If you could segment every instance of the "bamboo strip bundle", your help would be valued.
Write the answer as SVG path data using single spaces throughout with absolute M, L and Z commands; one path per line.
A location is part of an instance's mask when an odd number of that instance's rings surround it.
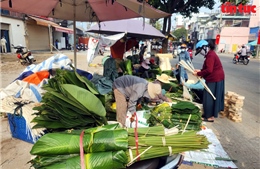
M 192 73 L 194 73 L 194 69 L 195 70 L 193 66 L 192 64 L 191 66 L 191 63 L 186 62 L 182 60 L 179 62 L 186 70 L 187 70 L 191 72 Z M 204 81 L 199 77 L 197 77 L 200 81 L 204 87 L 209 93 L 213 98 L 215 100 L 216 100 L 215 96 L 213 94 Z
M 225 99 L 224 103 L 225 103 L 224 111 L 220 114 L 224 117 L 226 117 L 235 122 L 241 122 L 242 120 L 242 107 L 244 103 L 243 104 L 245 97 L 243 96 L 241 96 L 236 93 L 228 91 L 225 95 Z

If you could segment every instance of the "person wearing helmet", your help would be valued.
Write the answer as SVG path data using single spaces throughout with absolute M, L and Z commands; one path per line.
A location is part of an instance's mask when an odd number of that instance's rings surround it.
M 209 122 L 214 122 L 214 118 L 217 118 L 219 112 L 224 110 L 224 88 L 225 84 L 224 82 L 225 76 L 222 64 L 219 58 L 215 52 L 215 50 L 214 52 L 215 47 L 214 43 L 205 41 L 206 40 L 200 40 L 196 45 L 196 53 L 195 55 L 199 54 L 199 53 L 205 57 L 204 63 L 202 69 L 200 70 L 195 70 L 193 74 L 197 76 L 201 77 L 205 79 L 207 85 L 215 97 L 216 99 L 215 101 L 212 96 L 204 89 L 203 94 L 203 104 L 204 114 L 202 115 L 203 119 L 202 120 Z
M 182 44 L 180 48 L 181 50 L 179 54 L 179 63 L 182 59 L 183 60 L 186 62 L 191 62 L 189 53 L 187 52 L 186 48 L 187 48 L 186 44 Z M 180 76 L 180 79 L 185 79 L 186 82 L 188 80 L 188 76 L 186 71 L 183 66 L 179 66 L 178 68 L 178 72 Z M 183 82 L 179 81 L 180 84 L 183 84 L 181 83 Z

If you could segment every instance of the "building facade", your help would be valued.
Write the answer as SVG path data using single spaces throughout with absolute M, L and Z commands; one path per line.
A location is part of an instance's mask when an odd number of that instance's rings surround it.
M 55 40 L 57 39 L 60 45 L 59 49 L 66 48 L 66 37 L 68 37 L 68 34 L 72 34 L 74 30 L 67 28 L 63 27 L 59 24 L 55 23 L 53 19 L 46 18 L 27 15 L 9 11 L 5 10 L 1 10 L 1 37 L 4 36 L 7 41 L 7 52 L 15 52 L 15 48 L 12 48 L 12 43 L 14 46 L 21 45 L 27 48 L 27 50 L 41 50 L 52 51 L 55 44 Z

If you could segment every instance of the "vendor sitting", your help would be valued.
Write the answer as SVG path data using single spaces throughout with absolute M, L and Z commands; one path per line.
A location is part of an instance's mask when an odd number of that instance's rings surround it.
M 146 59 L 142 62 L 140 67 L 138 71 L 140 73 L 140 77 L 145 78 L 149 78 L 150 63 L 149 59 L 148 58 Z
M 138 71 L 140 73 L 140 77 L 145 78 L 149 78 L 153 77 L 153 74 L 151 73 L 149 73 L 150 68 L 151 70 L 150 63 L 150 53 L 145 53 L 144 56 L 145 56 L 143 61 L 142 62 L 140 67 Z

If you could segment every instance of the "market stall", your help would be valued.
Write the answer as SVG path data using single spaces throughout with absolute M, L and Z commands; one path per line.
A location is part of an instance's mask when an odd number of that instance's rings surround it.
M 92 76 L 85 72 L 83 73 L 71 67 L 71 61 L 66 56 L 58 54 L 38 65 L 34 65 L 25 69 L 21 74 L 20 80 L 16 80 L 1 93 L 1 98 L 5 106 L 1 108 L 1 112 L 7 112 L 10 127 L 13 137 L 29 142 L 34 144 L 30 153 L 36 156 L 30 162 L 34 168 L 63 168 L 66 166 L 72 166 L 75 168 L 130 168 L 142 161 L 150 159 L 160 159 L 164 157 L 172 157 L 168 165 L 176 159 L 182 159 L 177 155 L 185 153 L 185 161 L 202 163 L 193 157 L 197 157 L 196 152 L 202 154 L 208 151 L 215 151 L 217 157 L 228 158 L 228 155 L 216 151 L 215 138 L 213 140 L 208 137 L 207 130 L 200 130 L 204 128 L 201 119 L 201 107 L 198 103 L 183 99 L 183 89 L 173 77 L 171 83 L 166 83 L 162 86 L 166 96 L 171 98 L 173 102 L 171 104 L 164 102 L 150 102 L 142 101 L 137 106 L 136 118 L 132 121 L 128 121 L 128 128 L 122 128 L 116 121 L 116 106 L 114 97 L 112 91 L 102 95 L 92 81 Z M 38 77 L 34 85 L 35 81 L 22 81 L 29 78 L 28 71 L 35 72 L 30 75 L 44 71 L 50 72 L 52 74 L 46 78 L 42 79 L 40 83 Z M 162 71 L 159 69 L 154 73 L 158 75 L 167 74 L 167 76 L 174 76 L 171 70 Z M 126 69 L 125 74 L 129 71 L 133 71 L 131 65 Z M 22 123 L 26 124 L 24 128 L 16 127 Z M 12 90 L 15 83 L 17 90 Z M 233 167 L 233 162 L 231 161 L 229 165 Z M 152 78 L 147 80 L 152 81 L 156 79 Z M 212 164 L 210 160 L 206 164 Z M 28 85 L 28 89 L 23 87 Z M 22 90 L 18 89 L 19 85 Z

